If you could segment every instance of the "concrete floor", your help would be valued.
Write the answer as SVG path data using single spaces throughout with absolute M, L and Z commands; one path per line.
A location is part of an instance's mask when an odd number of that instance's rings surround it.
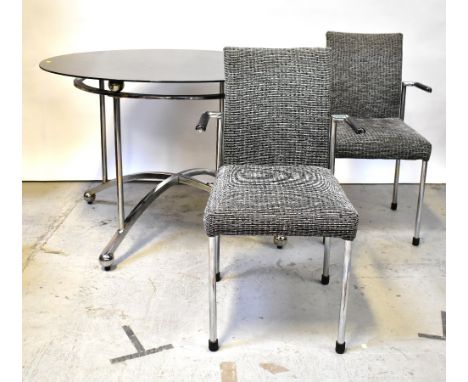
M 174 187 L 152 205 L 137 222 L 116 254 L 119 266 L 113 272 L 103 272 L 96 259 L 114 232 L 116 225 L 115 190 L 107 190 L 99 194 L 94 205 L 88 205 L 80 198 L 89 183 L 23 183 L 23 376 L 25 381 L 285 381 L 445 381 L 445 339 L 420 337 L 418 333 L 443 336 L 441 311 L 445 311 L 445 186 L 429 185 L 426 192 L 420 247 L 411 246 L 418 186 L 400 185 L 398 212 L 390 211 L 391 185 L 344 185 L 345 191 L 360 213 L 359 232 L 354 246 L 347 330 L 347 352 L 341 356 L 334 353 L 339 308 L 341 267 L 344 245 L 338 240 L 332 240 L 331 279 L 329 286 L 320 285 L 323 247 L 320 238 L 290 238 L 284 250 L 276 250 L 270 237 L 223 237 L 221 247 L 221 271 L 224 279 L 218 284 L 218 330 L 221 349 L 216 353 L 208 353 L 207 242 L 202 225 L 202 213 L 208 194 L 182 186 Z M 126 212 L 151 188 L 150 183 L 126 184 Z M 109 360 L 137 352 L 130 339 L 155 353 L 113 364 Z M 124 325 L 131 329 L 138 340 L 124 332 Z

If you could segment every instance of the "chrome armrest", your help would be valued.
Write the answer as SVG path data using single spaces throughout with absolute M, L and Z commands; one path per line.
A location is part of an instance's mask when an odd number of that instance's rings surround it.
M 207 126 L 209 122 L 210 118 L 222 119 L 224 113 L 220 112 L 216 112 L 208 111 L 202 114 L 198 123 L 195 128 L 195 130 L 199 132 L 203 132 L 206 131 Z
M 403 83 L 403 87 L 413 86 L 429 93 L 433 92 L 432 91 L 432 88 L 419 82 L 415 82 L 405 81 Z
M 331 116 L 334 121 L 342 121 L 352 128 L 352 129 L 356 134 L 360 134 L 365 133 L 365 129 L 358 124 L 356 120 L 352 117 L 346 114 L 336 114 Z
M 349 116 L 346 117 L 345 121 L 353 130 L 356 134 L 360 134 L 365 133 L 365 129 L 361 126 L 359 126 L 359 125 L 353 117 Z
M 399 113 L 400 115 L 400 119 L 404 120 L 405 113 L 406 95 L 406 88 L 409 87 L 415 87 L 422 90 L 430 93 L 432 92 L 432 88 L 419 82 L 402 81 L 402 85 L 400 101 L 400 109 Z

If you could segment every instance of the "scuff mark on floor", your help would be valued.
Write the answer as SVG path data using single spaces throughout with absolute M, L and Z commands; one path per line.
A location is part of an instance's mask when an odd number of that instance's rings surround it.
M 221 381 L 224 382 L 237 382 L 237 376 L 236 363 L 234 362 L 222 362 L 220 363 L 221 375 Z
M 280 365 L 273 363 L 260 363 L 259 365 L 265 370 L 271 373 L 272 374 L 277 374 L 290 371 L 286 368 Z
M 81 198 L 77 198 L 72 202 L 70 207 L 66 208 L 52 223 L 44 234 L 38 238 L 36 242 L 29 248 L 31 252 L 27 256 L 24 262 L 22 270 L 23 271 L 25 270 L 34 256 L 38 251 L 44 250 L 47 243 L 57 230 L 59 229 L 66 219 L 81 200 Z
M 52 254 L 56 254 L 61 255 L 68 256 L 70 255 L 61 250 L 51 249 L 47 247 L 42 247 L 41 250 L 42 252 Z

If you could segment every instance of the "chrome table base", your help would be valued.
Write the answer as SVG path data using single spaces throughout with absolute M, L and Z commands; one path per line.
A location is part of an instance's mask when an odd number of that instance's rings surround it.
M 141 173 L 130 174 L 123 177 L 123 183 L 127 183 L 133 181 L 148 181 L 161 182 L 169 177 L 173 175 L 173 173 L 155 172 L 145 172 Z M 89 189 L 85 192 L 83 196 L 84 200 L 91 204 L 95 201 L 97 193 L 104 190 L 108 188 L 115 187 L 117 184 L 117 180 L 115 179 L 104 181 L 96 186 Z
M 81 90 L 100 95 L 101 149 L 102 183 L 86 191 L 83 196 L 86 202 L 90 204 L 95 201 L 97 193 L 110 187 L 116 187 L 117 193 L 118 229 L 99 256 L 99 261 L 102 267 L 107 271 L 111 270 L 114 264 L 114 253 L 135 222 L 154 200 L 171 187 L 178 184 L 183 184 L 209 192 L 211 188 L 210 184 L 203 182 L 193 177 L 202 175 L 215 177 L 216 171 L 205 169 L 189 169 L 177 173 L 161 172 L 146 172 L 127 175 L 123 175 L 121 132 L 120 103 L 120 98 L 161 99 L 184 100 L 199 100 L 218 99 L 221 112 L 223 110 L 224 84 L 220 81 L 219 92 L 214 94 L 167 95 L 163 94 L 145 94 L 122 92 L 124 88 L 124 81 L 108 80 L 108 91 L 104 86 L 104 80 L 99 80 L 99 87 L 95 87 L 85 84 L 85 79 L 75 78 L 74 85 Z M 104 96 L 110 96 L 113 100 L 113 108 L 115 144 L 115 158 L 116 178 L 109 181 L 107 171 L 106 119 Z M 126 217 L 124 207 L 124 183 L 138 180 L 157 182 L 157 186 L 149 192 L 145 196 Z M 222 131 L 220 122 L 218 122 L 216 157 L 216 169 L 222 160 L 221 137 Z
M 154 200 L 171 187 L 178 184 L 183 184 L 209 192 L 212 187 L 207 183 L 202 182 L 192 177 L 202 175 L 215 176 L 215 172 L 203 169 L 192 169 L 169 175 L 166 173 L 150 173 L 154 176 L 153 180 L 161 180 L 157 186 L 145 195 L 141 201 L 137 204 L 124 220 L 123 227 L 119 228 L 99 256 L 99 261 L 104 270 L 108 271 L 112 269 L 114 258 L 114 253 L 129 231 L 135 222 Z M 102 184 L 90 190 L 96 192 L 113 185 L 115 183 L 109 185 Z M 132 180 L 136 180 L 137 174 L 127 176 Z M 144 176 L 139 179 L 148 179 L 149 173 L 143 173 Z M 90 191 L 85 192 L 85 200 L 87 200 L 87 195 Z M 111 181 L 106 183 L 113 183 Z

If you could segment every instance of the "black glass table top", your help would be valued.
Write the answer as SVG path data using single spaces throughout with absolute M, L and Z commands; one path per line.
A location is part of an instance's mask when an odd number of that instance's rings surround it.
M 130 81 L 130 82 L 191 83 L 217 82 L 224 81 L 223 53 L 219 51 L 196 50 L 150 49 L 142 50 L 119 50 L 76 53 L 52 57 L 41 61 L 39 65 L 41 69 L 57 74 L 81 78 L 107 80 Z

